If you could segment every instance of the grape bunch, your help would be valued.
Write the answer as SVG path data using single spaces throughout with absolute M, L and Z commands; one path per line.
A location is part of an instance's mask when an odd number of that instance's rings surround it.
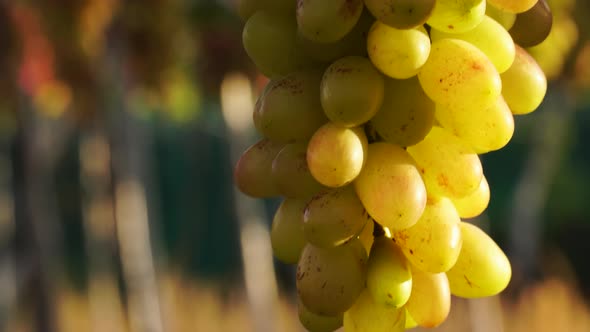
M 466 220 L 479 216 L 487 207 L 491 193 L 478 155 L 504 148 L 514 133 L 514 116 L 533 112 L 543 100 L 548 82 L 540 66 L 525 49 L 543 42 L 552 26 L 551 11 L 543 0 L 242 0 L 239 9 L 244 20 L 243 41 L 245 50 L 261 72 L 271 78 L 254 105 L 253 124 L 262 138 L 245 152 L 237 163 L 234 175 L 237 186 L 244 193 L 254 197 L 284 197 L 272 221 L 271 239 L 274 255 L 284 263 L 297 264 L 298 311 L 301 323 L 312 332 L 334 331 L 343 325 L 347 332 L 403 331 L 414 326 L 436 327 L 446 319 L 450 309 L 452 295 L 467 298 L 489 297 L 506 289 L 511 277 L 511 266 L 505 254 L 485 232 Z

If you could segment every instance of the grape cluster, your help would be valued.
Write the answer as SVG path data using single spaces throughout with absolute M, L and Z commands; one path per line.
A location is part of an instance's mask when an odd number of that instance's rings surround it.
M 310 331 L 332 331 L 344 325 L 346 332 L 402 331 L 415 326 L 434 327 L 442 323 L 450 312 L 450 294 L 467 298 L 492 296 L 505 289 L 511 277 L 511 266 L 505 254 L 485 232 L 463 219 L 478 217 L 487 207 L 491 193 L 478 155 L 503 148 L 514 133 L 514 115 L 530 113 L 541 104 L 548 85 L 543 71 L 524 47 L 535 46 L 548 36 L 552 20 L 545 0 L 336 0 L 242 0 L 239 14 L 244 18 L 243 43 L 250 58 L 270 80 L 255 105 L 253 118 L 256 129 L 264 137 L 245 152 L 235 168 L 235 179 L 240 191 L 255 197 L 285 197 L 273 218 L 271 241 L 275 256 L 283 262 L 296 264 L 300 322 Z

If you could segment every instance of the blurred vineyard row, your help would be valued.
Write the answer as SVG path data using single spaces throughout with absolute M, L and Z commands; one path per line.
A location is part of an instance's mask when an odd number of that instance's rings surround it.
M 261 204 L 237 194 L 232 183 L 232 170 L 236 155 L 257 138 L 249 126 L 253 99 L 267 81 L 256 72 L 241 46 L 241 22 L 231 0 L 0 0 L 0 257 L 0 331 L 301 331 L 292 302 L 293 269 L 271 260 L 267 238 L 269 220 L 278 202 L 270 199 Z M 555 13 L 554 30 L 547 42 L 531 50 L 553 80 L 545 103 L 534 115 L 517 119 L 518 132 L 508 147 L 483 158 L 493 192 L 488 214 L 477 221 L 496 238 L 514 263 L 515 279 L 505 296 L 487 301 L 457 301 L 450 320 L 439 331 L 589 331 L 590 267 L 588 260 L 590 228 L 590 152 L 586 144 L 590 138 L 590 5 L 586 1 L 550 0 Z

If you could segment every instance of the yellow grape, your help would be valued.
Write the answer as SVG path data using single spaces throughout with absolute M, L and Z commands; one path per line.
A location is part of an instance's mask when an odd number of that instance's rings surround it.
M 530 9 L 536 4 L 538 0 L 487 0 L 489 4 L 501 10 L 508 12 L 515 13 L 519 13 L 524 12 Z
M 399 146 L 382 142 L 378 142 L 369 145 L 366 164 L 354 183 L 357 194 L 370 216 L 383 226 L 393 230 L 408 228 L 416 223 L 422 214 L 426 201 L 426 189 L 414 162 L 411 156 Z
M 306 243 L 303 230 L 303 214 L 306 204 L 306 200 L 296 199 L 291 199 L 287 198 L 281 203 L 274 216 L 271 229 L 270 237 L 274 256 L 279 260 L 288 264 L 294 264 L 298 262 L 301 253 Z
M 347 127 L 353 127 L 358 126 L 366 122 L 372 118 L 378 110 L 382 103 L 384 94 L 384 78 L 366 57 L 350 56 L 338 60 L 329 66 L 323 76 L 321 84 L 321 103 L 326 116 L 333 122 L 339 125 Z
M 297 304 L 298 314 L 299 319 L 301 323 L 308 331 L 313 332 L 332 332 L 339 328 L 343 325 L 343 315 L 341 314 L 334 316 L 324 316 L 316 314 L 310 311 L 299 300 Z
M 359 235 L 358 234 L 358 239 L 360 240 L 364 247 L 367 253 L 368 254 L 369 254 L 374 241 L 373 230 L 374 232 L 374 223 L 372 219 L 365 224 L 365 225 L 363 229 Z
M 453 33 L 459 33 L 469 31 L 479 24 L 485 15 L 486 5 L 486 0 L 437 0 L 433 11 L 427 22 L 431 27 L 441 31 Z
M 419 221 L 412 227 L 392 233 L 395 241 L 400 247 L 407 258 L 412 264 L 421 270 L 431 273 L 436 273 L 448 271 L 456 262 L 461 250 L 462 239 L 459 225 L 460 219 L 455 208 L 450 200 L 444 197 L 439 199 L 429 199 L 423 214 Z
M 477 190 L 470 194 L 462 198 L 453 200 L 453 203 L 458 213 L 461 218 L 474 218 L 478 216 L 485 211 L 489 203 L 490 197 L 490 189 L 487 181 L 484 175 Z
M 443 127 L 466 143 L 471 146 L 476 153 L 481 154 L 500 149 L 508 144 L 514 133 L 514 118 L 510 109 L 501 95 L 495 103 L 486 109 L 472 108 L 454 108 L 437 105 L 436 110 L 436 117 L 438 121 Z
M 321 247 L 331 247 L 340 245 L 358 235 L 362 230 L 365 225 L 370 219 L 363 206 L 356 194 L 352 185 L 351 185 L 330 190 L 323 191 L 313 197 L 308 203 L 305 209 L 304 218 L 304 231 L 306 239 L 309 243 Z
M 284 145 L 265 138 L 260 140 L 245 151 L 237 162 L 234 172 L 234 181 L 240 191 L 249 196 L 260 198 L 277 196 L 280 194 L 278 188 L 270 175 L 272 171 L 272 165 L 273 161 Z
M 486 15 L 493 19 L 504 27 L 507 32 L 514 24 L 516 19 L 516 14 L 514 13 L 503 11 L 488 3 L 486 7 Z
M 341 39 L 352 30 L 361 15 L 363 8 L 363 4 L 362 0 L 298 0 L 296 13 L 299 31 L 308 39 L 317 42 L 326 43 L 335 42 Z
M 365 0 L 365 4 L 368 10 L 380 21 L 392 27 L 399 29 L 410 29 L 424 24 L 433 11 L 436 1 L 434 0 Z
M 435 115 L 435 104 L 423 91 L 417 78 L 415 77 L 406 80 L 386 79 L 385 84 L 385 96 L 381 107 L 371 121 L 372 126 L 384 141 L 402 146 L 410 146 L 419 142 L 426 136 L 433 126 Z
M 461 226 L 461 231 L 463 239 L 463 246 L 459 258 L 453 268 L 447 272 L 451 293 L 456 296 L 467 298 L 476 298 L 496 295 L 506 288 L 511 278 L 511 268 L 509 260 L 503 252 L 493 240 L 484 232 L 476 226 L 462 221 Z
M 446 38 L 433 42 L 429 58 L 418 74 L 421 85 L 428 96 L 436 103 L 456 107 L 488 108 L 502 93 L 502 82 L 499 74 L 493 64 L 484 53 L 475 46 L 466 41 Z
M 475 191 L 479 185 L 483 176 L 483 171 L 480 159 L 473 149 L 451 133 L 442 128 L 435 126 L 422 142 L 407 148 L 408 153 L 412 156 L 418 166 L 429 194 L 433 196 L 443 196 L 453 198 L 461 198 Z
M 326 188 L 314 179 L 309 170 L 306 158 L 307 145 L 303 143 L 292 143 L 284 146 L 282 150 L 278 153 L 273 162 L 271 177 L 279 190 L 283 196 L 294 198 L 308 198 Z
M 510 67 L 514 60 L 515 54 L 515 48 L 514 43 L 509 33 L 505 30 L 503 26 L 488 16 L 484 16 L 483 20 L 474 28 L 466 32 L 453 34 L 449 33 L 441 32 L 433 28 L 430 33 L 433 42 L 445 38 L 454 38 L 466 41 L 478 47 L 489 59 L 494 65 L 499 73 L 506 71 Z
M 283 15 L 293 14 L 295 11 L 296 0 L 239 0 L 238 5 L 238 13 L 241 18 L 245 21 L 257 11 L 262 10 Z
M 375 239 L 369 255 L 367 267 L 367 288 L 374 300 L 377 304 L 391 306 L 397 308 L 401 308 L 409 299 L 412 288 L 412 275 L 409 264 L 401 250 L 391 239 L 384 236 L 380 236 Z
M 412 293 L 406 305 L 407 313 L 406 318 L 410 317 L 414 320 L 416 324 L 422 327 L 431 328 L 437 327 L 445 321 L 450 311 L 451 303 L 451 294 L 448 280 L 445 273 L 427 273 L 416 269 L 412 269 L 413 284 Z
M 367 138 L 362 128 L 346 128 L 338 126 L 333 123 L 328 123 L 318 129 L 312 137 L 308 144 L 307 157 L 308 166 L 314 178 L 323 185 L 330 187 L 338 187 L 343 186 L 351 182 L 357 177 L 361 170 L 365 161 L 367 146 Z
M 313 313 L 326 316 L 335 316 L 344 312 L 352 306 L 364 288 L 366 277 L 366 269 L 367 255 L 362 245 L 358 239 L 354 239 L 341 246 L 330 248 L 321 248 L 308 244 L 304 248 L 297 267 L 296 282 L 298 293 L 303 305 Z
M 425 29 L 421 26 L 417 28 L 404 30 L 399 30 L 378 21 L 376 21 L 369 32 L 367 43 L 367 48 L 369 56 L 374 65 L 383 73 L 391 78 L 404 79 L 409 78 L 417 74 L 420 69 L 427 59 L 430 51 L 430 40 Z
M 369 292 L 366 288 L 360 295 L 352 307 L 344 313 L 343 325 L 346 332 L 403 332 L 405 329 L 405 316 L 406 310 L 403 308 L 397 308 L 376 303 Z
M 502 93 L 506 102 L 510 108 L 513 114 L 526 114 L 536 110 L 543 100 L 547 89 L 547 81 L 544 73 L 534 58 L 530 55 L 522 48 L 516 45 L 516 55 L 515 60 L 511 67 L 505 72 L 501 76 L 503 84 Z

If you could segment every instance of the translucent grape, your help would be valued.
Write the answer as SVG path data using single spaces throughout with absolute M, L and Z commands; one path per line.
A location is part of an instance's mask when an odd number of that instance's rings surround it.
M 513 26 L 509 31 L 515 42 L 522 47 L 531 47 L 539 44 L 545 40 L 548 37 L 552 27 L 553 21 L 553 16 L 549 6 L 545 0 L 538 0 L 536 4 L 530 9 L 525 12 L 520 13 L 516 16 L 516 20 Z
M 452 294 L 460 297 L 469 298 L 476 298 L 496 295 L 506 288 L 511 278 L 511 267 L 509 261 L 503 252 L 493 240 L 484 232 L 476 226 L 462 221 L 461 226 L 461 231 L 463 239 L 463 245 L 460 256 L 455 265 L 447 274 Z
M 461 198 L 475 191 L 479 185 L 483 176 L 483 171 L 480 159 L 471 147 L 446 130 L 435 125 L 423 141 L 413 146 L 407 148 L 408 153 L 412 156 L 418 166 L 429 194 L 433 196 L 441 196 L 453 198 Z
M 344 313 L 343 325 L 346 332 L 403 332 L 405 329 L 405 316 L 406 310 L 402 308 L 399 309 L 394 307 L 382 305 L 375 302 L 366 288 L 360 295 L 352 307 Z
M 460 219 L 455 208 L 450 200 L 446 198 L 429 199 L 423 214 L 419 221 L 412 227 L 402 230 L 393 233 L 393 237 L 404 253 L 409 261 L 420 270 L 432 273 L 436 273 L 448 271 L 456 262 L 461 250 L 462 239 L 459 225 Z
M 334 316 L 326 316 L 318 315 L 308 310 L 299 299 L 297 306 L 298 312 L 298 316 L 301 323 L 308 331 L 313 332 L 331 332 L 339 328 L 343 325 L 343 315 L 341 314 Z
M 366 212 L 361 202 L 358 198 L 352 185 L 321 192 L 311 199 L 305 209 L 304 220 L 304 230 L 305 236 L 308 242 L 316 246 L 323 247 L 330 247 L 340 245 L 349 240 L 360 233 L 367 222 L 370 218 Z
M 478 47 L 489 59 L 494 65 L 499 73 L 506 71 L 510 67 L 514 60 L 515 54 L 515 48 L 514 43 L 510 35 L 504 28 L 504 27 L 490 17 L 485 16 L 479 25 L 468 31 L 463 33 L 449 33 L 441 32 L 435 29 L 431 29 L 431 39 L 435 41 L 445 38 L 454 38 L 466 41 Z
M 340 127 L 332 123 L 327 123 L 315 132 L 308 145 L 307 156 L 308 165 L 312 175 L 319 182 L 328 187 L 338 187 L 343 186 L 353 181 L 358 175 L 362 169 L 365 158 L 367 147 L 367 139 L 362 128 L 348 128 Z
M 345 127 L 353 127 L 358 126 L 366 122 L 372 118 L 382 104 L 384 91 L 384 78 L 373 66 L 371 62 L 366 58 L 362 57 L 353 56 L 343 58 L 333 63 L 325 72 L 321 84 L 321 103 L 325 113 L 332 122 Z
M 377 21 L 373 25 L 369 33 L 367 41 L 367 48 L 369 56 L 374 65 L 384 74 L 393 78 L 402 79 L 409 78 L 417 74 L 420 69 L 427 59 L 430 51 L 430 40 L 426 31 L 422 26 L 414 29 L 402 30 L 396 29 Z
M 287 198 L 281 203 L 274 216 L 272 224 L 270 237 L 274 256 L 279 260 L 288 264 L 296 264 L 306 243 L 303 230 L 303 214 L 306 203 L 306 200 L 296 199 L 291 199 Z
M 247 195 L 260 198 L 278 196 L 279 192 L 278 188 L 271 177 L 269 175 L 272 170 L 272 163 L 276 156 L 284 145 L 279 143 L 274 142 L 268 139 L 262 139 L 246 150 L 236 164 L 234 172 L 234 181 L 240 191 Z
M 514 133 L 514 119 L 510 109 L 501 95 L 496 103 L 485 109 L 471 108 L 465 109 L 448 107 L 437 105 L 436 110 L 436 118 L 443 127 L 458 137 L 464 142 L 470 145 L 476 153 L 481 154 L 500 149 L 508 144 Z
M 297 0 L 297 21 L 299 29 L 303 36 L 310 40 L 323 43 L 335 42 L 343 38 L 346 34 L 350 32 L 357 22 L 363 10 L 363 4 L 362 0 Z
M 365 4 L 368 10 L 380 21 L 392 27 L 399 29 L 407 29 L 416 27 L 424 24 L 431 14 L 434 8 L 436 0 L 365 0 Z
M 319 127 L 328 121 L 322 109 L 320 101 L 319 88 L 322 72 L 314 70 L 293 73 L 283 77 L 269 82 L 264 92 L 257 101 L 254 112 L 254 123 L 257 130 L 264 136 L 276 141 L 282 142 L 305 141 L 309 139 Z
M 465 41 L 454 39 L 442 39 L 432 43 L 429 60 L 423 66 L 418 75 L 421 85 L 428 96 L 436 103 L 456 107 L 487 108 L 497 100 L 502 90 L 502 82 L 499 74 L 492 63 L 483 52 L 473 45 Z
M 505 72 L 501 75 L 503 85 L 502 94 L 513 114 L 526 114 L 532 112 L 540 105 L 544 98 L 547 88 L 547 81 L 543 71 L 533 57 L 528 54 L 527 51 L 517 46 L 515 60 L 512 66 Z
M 410 155 L 400 147 L 389 143 L 379 142 L 369 145 L 366 164 L 354 183 L 357 194 L 368 212 L 378 223 L 392 230 L 408 228 L 416 223 L 422 214 L 426 203 L 426 189 L 414 162 Z
M 306 143 L 292 143 L 284 146 L 282 150 L 278 153 L 273 162 L 271 177 L 279 190 L 283 196 L 295 198 L 308 198 L 316 194 L 325 188 L 314 179 L 309 170 L 306 157 L 307 147 Z
M 538 0 L 487 0 L 489 4 L 494 6 L 501 10 L 508 12 L 515 13 L 519 13 L 524 12 L 530 9 L 536 4 Z
M 367 268 L 367 287 L 374 301 L 378 304 L 400 308 L 408 301 L 412 288 L 412 275 L 409 264 L 402 252 L 392 240 L 384 236 L 376 237 L 369 256 Z
M 430 26 L 440 31 L 452 33 L 459 33 L 469 31 L 479 24 L 485 15 L 486 5 L 486 0 L 437 0 L 433 11 L 427 22 Z
M 406 318 L 409 316 L 415 321 L 417 325 L 428 328 L 433 328 L 438 326 L 445 321 L 450 311 L 451 303 L 451 296 L 448 279 L 445 273 L 430 274 L 414 269 L 412 270 L 413 284 L 412 293 L 406 307 L 408 314 Z
M 385 97 L 382 106 L 371 121 L 373 127 L 382 139 L 388 142 L 402 146 L 411 146 L 421 141 L 428 133 L 431 129 L 434 123 L 435 105 L 433 101 L 426 95 L 420 85 L 416 77 L 404 80 L 387 79 L 385 85 Z
M 462 198 L 453 200 L 453 203 L 458 213 L 461 218 L 474 218 L 478 216 L 485 211 L 489 203 L 490 197 L 490 191 L 489 186 L 487 180 L 484 176 L 477 190 L 470 194 Z
M 296 281 L 298 293 L 303 305 L 316 315 L 335 316 L 349 309 L 354 303 L 364 288 L 366 277 L 366 264 L 367 258 L 365 250 L 358 239 L 354 239 L 343 245 L 331 248 L 321 248 L 308 244 L 304 248 L 297 267 Z
M 516 14 L 514 13 L 504 11 L 499 9 L 492 5 L 491 6 L 488 1 L 486 8 L 486 15 L 493 19 L 503 26 L 505 30 L 509 30 L 513 26 L 516 19 Z

